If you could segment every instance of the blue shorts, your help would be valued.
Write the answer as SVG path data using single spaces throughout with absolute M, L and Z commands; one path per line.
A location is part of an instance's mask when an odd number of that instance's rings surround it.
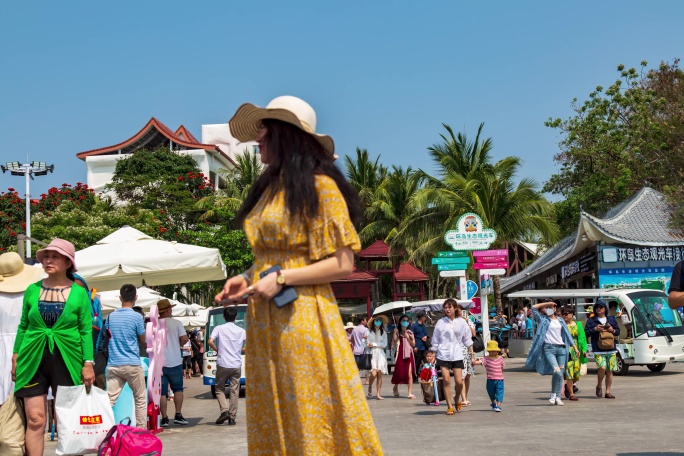
M 183 366 L 181 365 L 171 367 L 162 367 L 162 377 L 161 396 L 168 396 L 169 385 L 174 393 L 183 391 Z
M 490 399 L 491 403 L 498 402 L 503 402 L 504 396 L 504 380 L 499 380 L 487 379 L 486 384 L 486 389 Z

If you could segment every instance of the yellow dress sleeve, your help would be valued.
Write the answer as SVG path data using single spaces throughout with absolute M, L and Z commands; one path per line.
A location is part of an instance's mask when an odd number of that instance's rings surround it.
M 319 208 L 317 216 L 308 221 L 309 241 L 309 256 L 313 262 L 324 258 L 344 247 L 349 247 L 354 251 L 360 250 L 361 246 L 358 235 L 349 217 L 348 207 L 344 198 L 333 179 L 327 176 L 316 176 L 316 189 L 319 199 Z

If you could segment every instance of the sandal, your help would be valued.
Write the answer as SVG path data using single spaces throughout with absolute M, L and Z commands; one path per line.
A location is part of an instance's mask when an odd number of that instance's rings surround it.
M 615 396 L 610 393 L 606 393 L 605 396 L 605 398 L 611 399 L 615 399 Z
M 380 396 L 375 397 L 378 399 L 376 400 L 383 400 L 384 398 Z
M 454 409 L 451 407 L 449 407 L 446 412 L 446 415 L 454 415 L 455 413 Z
M 467 400 L 463 402 L 462 405 L 464 407 L 470 406 L 471 404 L 471 402 Z
M 460 412 L 462 410 L 463 404 L 460 402 L 459 401 L 456 405 L 456 411 Z
M 602 387 L 598 386 L 597 388 L 596 386 L 596 390 L 595 392 L 597 397 L 601 398 L 603 396 L 602 391 Z
M 409 399 L 415 399 L 416 396 L 412 394 L 410 394 L 406 397 Z
M 373 394 L 369 391 L 367 393 L 367 397 L 369 398 L 373 398 Z
M 396 389 L 393 389 L 393 393 L 394 397 L 399 397 L 400 395 L 398 389 L 394 388 Z

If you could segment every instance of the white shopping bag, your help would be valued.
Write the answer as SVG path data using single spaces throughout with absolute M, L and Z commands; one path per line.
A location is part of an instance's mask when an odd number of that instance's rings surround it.
M 57 455 L 75 455 L 97 453 L 100 444 L 114 425 L 114 418 L 108 395 L 105 391 L 94 386 L 91 387 L 90 394 L 86 394 L 86 389 L 84 385 L 70 387 L 62 386 L 58 387 L 55 403 L 55 408 L 59 438 L 56 450 Z

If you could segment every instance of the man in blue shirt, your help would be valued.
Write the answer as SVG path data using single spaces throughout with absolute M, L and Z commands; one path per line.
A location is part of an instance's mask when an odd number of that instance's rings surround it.
M 137 298 L 137 291 L 135 285 L 125 284 L 120 288 L 120 299 L 123 307 L 111 313 L 104 326 L 110 332 L 110 338 L 108 344 L 107 390 L 111 407 L 115 404 L 125 384 L 128 383 L 133 393 L 135 404 L 135 411 L 136 427 L 147 429 L 147 419 L 146 415 L 147 407 L 145 378 L 139 355 L 139 344 L 145 346 L 145 333 L 143 317 L 132 308 Z
M 426 341 L 427 343 L 428 337 L 427 330 L 425 329 L 426 313 L 422 311 L 417 314 L 417 319 L 410 328 L 413 333 L 415 338 L 415 345 L 414 349 L 415 359 L 415 371 L 416 369 L 415 378 L 419 375 L 421 368 L 423 358 L 427 348 Z

